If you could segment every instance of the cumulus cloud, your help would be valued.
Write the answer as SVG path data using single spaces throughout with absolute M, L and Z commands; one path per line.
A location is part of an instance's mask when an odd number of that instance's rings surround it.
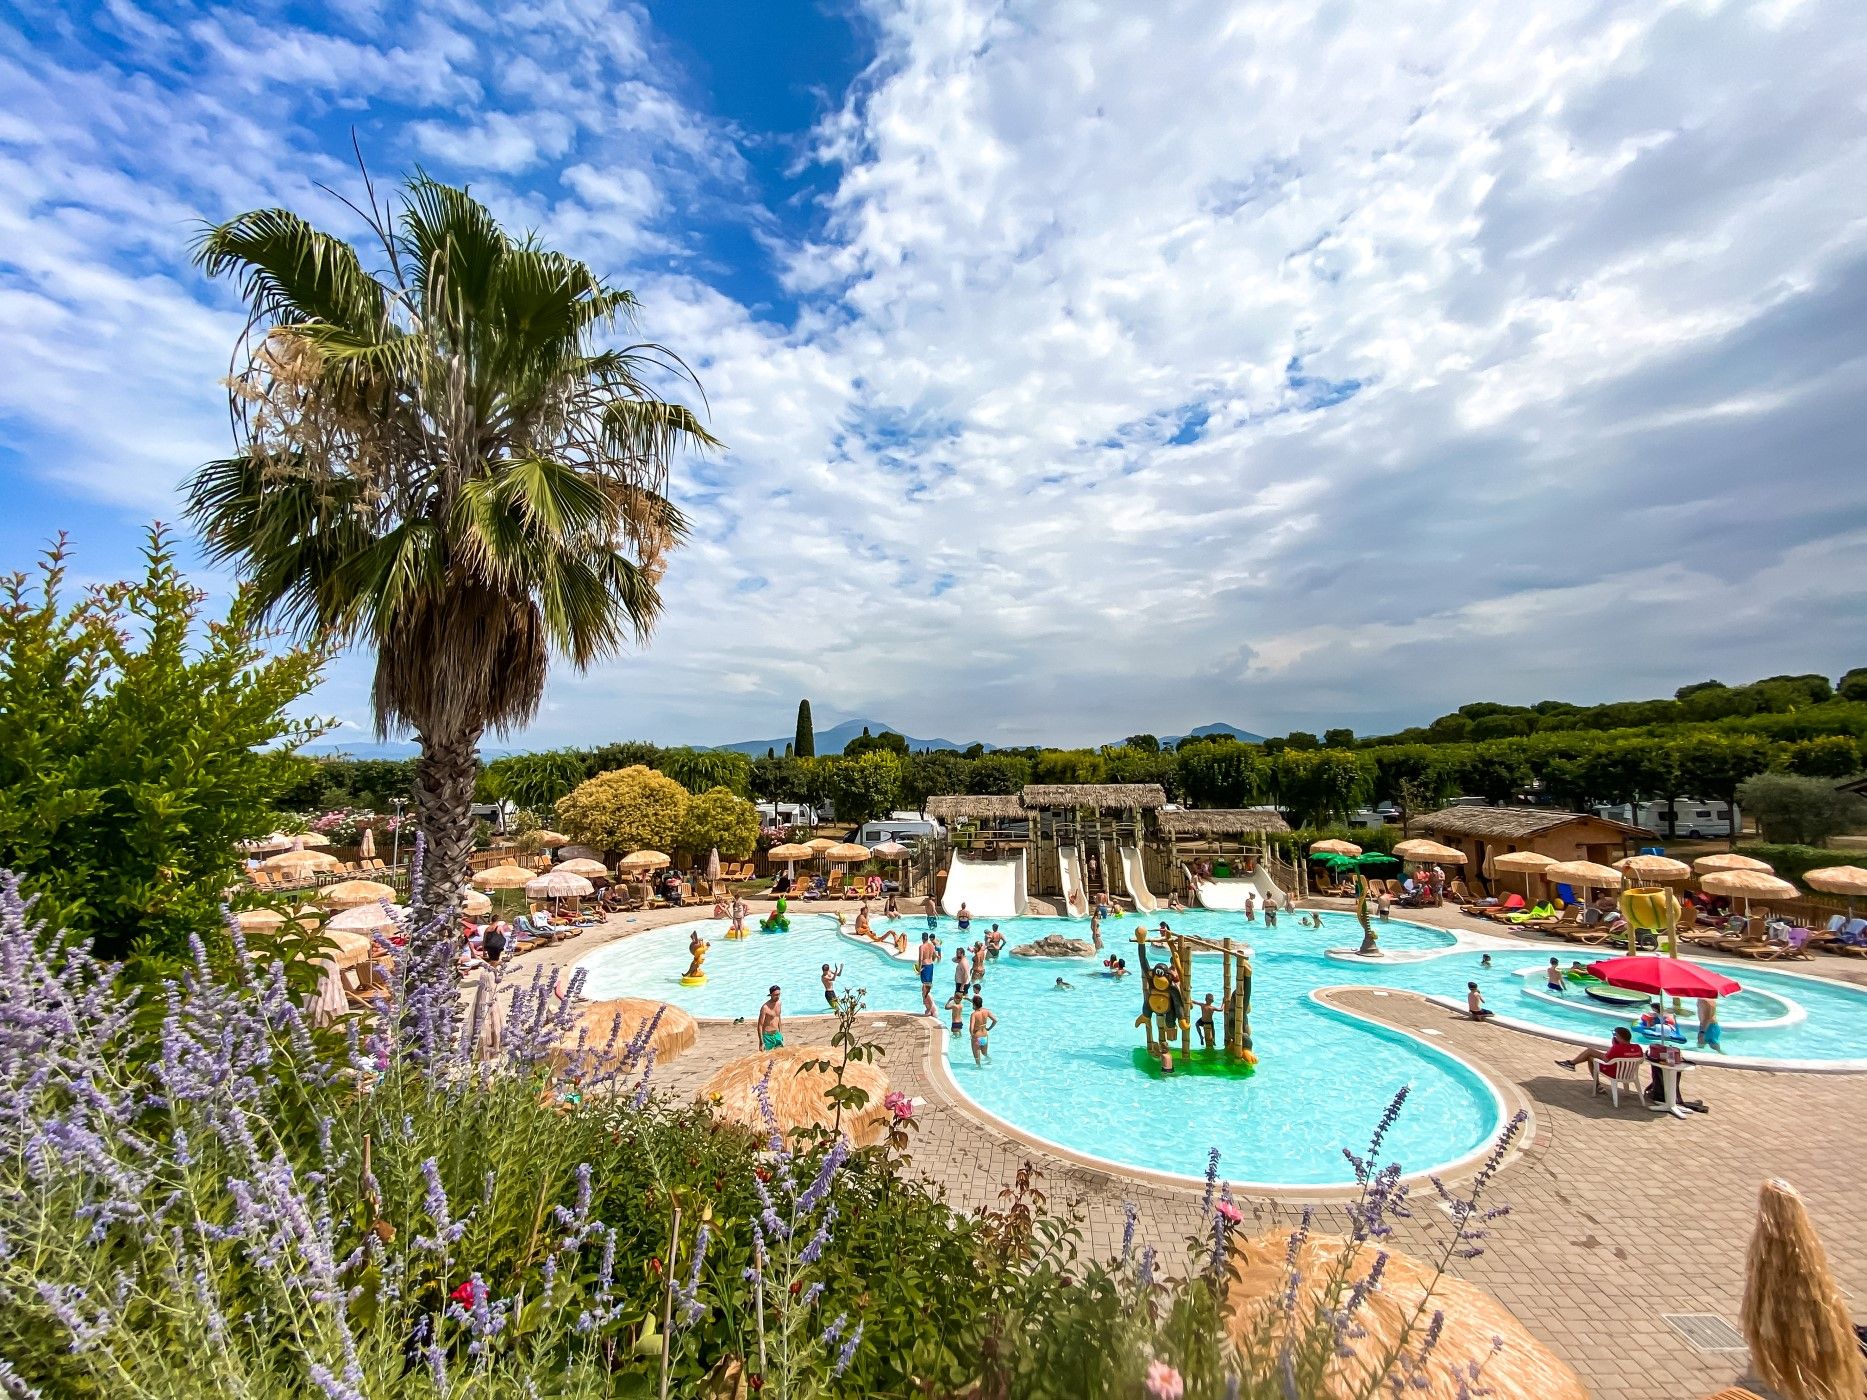
M 187 215 L 285 199 L 344 225 L 311 182 L 342 178 L 344 122 L 399 159 L 416 155 L 637 288 L 649 333 L 696 365 L 727 453 L 680 470 L 696 537 L 667 578 L 668 615 L 650 652 L 553 682 L 535 743 L 638 734 L 710 742 L 781 731 L 796 700 L 960 738 L 1094 740 L 1223 718 L 1256 729 L 1409 724 L 1465 700 L 1649 694 L 1698 678 L 1851 666 L 1867 655 L 1857 584 L 1867 507 L 1858 461 L 1867 373 L 1867 115 L 1857 98 L 1867 19 L 1844 0 L 1700 5 L 1544 0 L 1532 7 L 1198 3 L 1173 7 L 869 0 L 874 59 L 808 143 L 830 192 L 802 232 L 757 206 L 747 153 L 761 137 L 712 119 L 662 63 L 643 13 L 590 0 L 471 15 L 438 2 L 389 27 L 365 5 L 339 38 L 204 14 L 170 23 L 118 6 L 156 63 L 135 71 L 86 48 L 0 47 L 0 177 L 21 192 L 0 217 L 0 323 L 29 371 L 0 394 L 0 414 L 60 452 L 46 469 L 153 502 L 220 431 L 211 392 L 238 311 L 179 265 Z M 722 222 L 743 225 L 792 300 L 782 313 L 741 300 L 701 237 Z M 361 712 L 356 668 L 344 668 L 330 708 Z

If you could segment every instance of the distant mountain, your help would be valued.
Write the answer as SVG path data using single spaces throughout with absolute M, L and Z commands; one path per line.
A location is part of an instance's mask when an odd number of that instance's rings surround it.
M 1162 736 L 1161 741 L 1163 748 L 1169 748 L 1175 745 L 1184 737 L 1204 737 L 1214 735 L 1228 736 L 1242 743 L 1257 744 L 1264 742 L 1264 736 L 1240 729 L 1227 723 L 1211 723 L 1194 728 L 1187 736 Z
M 313 758 L 341 758 L 375 760 L 404 760 L 418 757 L 420 750 L 416 743 L 405 741 L 371 742 L 355 742 L 335 740 L 310 744 L 298 750 L 302 756 Z
M 861 735 L 865 727 L 873 734 L 879 734 L 892 727 L 872 720 L 854 719 L 829 728 L 815 731 L 815 747 L 818 755 L 840 754 L 848 743 Z M 742 753 L 755 757 L 762 757 L 768 749 L 779 755 L 783 754 L 786 746 L 794 741 L 794 734 L 787 734 L 778 738 L 738 742 L 714 746 L 718 749 Z M 910 750 L 917 751 L 927 749 L 957 751 L 969 747 L 968 743 L 956 742 L 941 738 L 925 739 L 904 735 Z M 992 745 L 984 745 L 990 751 Z

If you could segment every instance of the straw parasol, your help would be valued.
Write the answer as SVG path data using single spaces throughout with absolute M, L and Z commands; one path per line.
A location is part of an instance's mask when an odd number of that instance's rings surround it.
M 262 908 L 239 911 L 235 917 L 243 933 L 268 932 L 281 927 L 285 921 L 284 915 L 275 910 Z
M 327 887 L 317 892 L 317 898 L 327 907 L 334 910 L 341 910 L 394 898 L 396 892 L 391 886 L 370 880 L 347 880 Z
M 1654 882 L 1663 883 L 1688 880 L 1692 873 L 1691 868 L 1683 862 L 1665 856 L 1650 854 L 1639 854 L 1614 862 L 1613 868 L 1621 872 L 1626 879 L 1637 882 Z
M 275 832 L 265 837 L 238 843 L 238 849 L 253 854 L 276 853 L 293 849 L 293 841 L 291 837 L 279 832 Z
M 293 849 L 268 858 L 262 863 L 265 869 L 300 875 L 337 868 L 341 862 L 321 851 Z
M 810 848 L 814 855 L 822 855 L 838 843 L 828 838 L 818 837 L 803 843 Z
M 1464 853 L 1456 849 L 1426 838 L 1414 838 L 1396 843 L 1392 851 L 1395 856 L 1414 863 L 1434 863 L 1463 864 L 1467 858 Z
M 623 998 L 583 1003 L 557 1043 L 559 1066 L 574 1065 L 580 1073 L 620 1067 L 623 1049 L 652 1021 L 656 1027 L 641 1051 L 653 1054 L 657 1065 L 663 1065 L 696 1045 L 698 1029 L 695 1017 L 678 1007 L 651 999 Z
M 848 842 L 833 844 L 822 853 L 825 859 L 835 864 L 845 864 L 865 861 L 870 858 L 871 852 L 869 848 L 857 843 Z
M 1587 889 L 1618 889 L 1622 883 L 1622 874 L 1615 868 L 1584 860 L 1551 863 L 1541 872 L 1545 880 L 1554 883 L 1567 883 Z
M 1773 866 L 1766 862 L 1750 857 L 1728 852 L 1699 857 L 1692 862 L 1693 871 L 1702 875 L 1707 873 L 1737 871 L 1758 871 L 1773 874 Z
M 1232 1253 L 1224 1303 L 1224 1325 L 1241 1350 L 1254 1346 L 1264 1324 L 1273 1329 L 1272 1347 L 1279 1345 L 1287 1327 L 1298 1352 L 1322 1321 L 1321 1309 L 1341 1306 L 1343 1299 L 1324 1297 L 1328 1281 L 1342 1269 L 1344 1291 L 1365 1279 L 1377 1257 L 1386 1256 L 1379 1287 L 1369 1290 L 1357 1309 L 1344 1354 L 1330 1360 L 1318 1396 L 1331 1400 L 1347 1400 L 1381 1390 L 1389 1358 L 1404 1345 L 1408 1354 L 1418 1354 L 1431 1315 L 1443 1314 L 1441 1333 L 1423 1368 L 1422 1387 L 1407 1386 L 1405 1394 L 1425 1400 L 1460 1400 L 1475 1392 L 1471 1378 L 1473 1364 L 1481 1368 L 1483 1392 L 1500 1400 L 1587 1400 L 1588 1391 L 1571 1367 L 1529 1333 L 1498 1300 L 1474 1285 L 1449 1275 L 1435 1278 L 1435 1269 L 1402 1253 L 1353 1246 L 1343 1237 L 1315 1233 L 1300 1241 L 1294 1262 L 1299 1282 L 1295 1308 L 1286 1321 L 1282 1310 L 1291 1275 L 1287 1263 L 1292 1231 L 1280 1229 L 1245 1242 Z
M 1859 895 L 1867 895 L 1867 870 L 1854 866 L 1833 866 L 1806 871 L 1802 878 L 1811 888 L 1828 893 L 1846 895 L 1849 918 L 1853 916 L 1854 898 Z
M 395 919 L 406 914 L 407 910 L 399 906 L 376 903 L 357 906 L 334 914 L 324 926 L 324 932 L 328 935 L 337 933 L 364 934 L 388 931 L 396 927 Z
M 306 832 L 294 838 L 294 847 L 302 849 L 324 848 L 333 845 L 328 836 L 317 832 Z
M 559 847 L 570 843 L 570 837 L 560 832 L 544 829 L 530 833 L 531 838 L 542 846 Z
M 559 861 L 571 859 L 601 859 L 602 853 L 597 849 L 589 845 L 572 843 L 557 847 L 557 853 Z
M 610 871 L 601 861 L 587 858 L 575 858 L 561 861 L 551 868 L 556 872 L 565 872 L 589 878 L 608 878 Z
M 1757 1221 L 1748 1250 L 1746 1287 L 1742 1307 L 1743 1328 L 1757 1376 L 1791 1400 L 1833 1400 L 1860 1396 L 1867 1387 L 1860 1348 L 1843 1294 L 1831 1273 L 1823 1247 L 1797 1190 L 1785 1180 L 1771 1179 L 1761 1186 Z
M 1710 892 L 1743 899 L 1747 914 L 1752 898 L 1780 900 L 1799 898 L 1800 892 L 1796 886 L 1767 872 L 1747 869 L 1715 871 L 1703 877 L 1700 882 L 1701 888 Z
M 1330 838 L 1313 842 L 1308 848 L 1311 855 L 1326 854 L 1334 854 L 1348 856 L 1360 856 L 1363 852 L 1363 848 L 1356 844 L 1345 840 Z
M 653 850 L 638 850 L 623 857 L 619 864 L 619 870 L 644 871 L 662 868 L 671 864 L 671 859 L 667 854 Z
M 1530 892 L 1530 878 L 1542 876 L 1548 867 L 1557 863 L 1554 858 L 1535 851 L 1506 852 L 1493 857 L 1489 863 L 1494 877 L 1497 872 L 1524 874 L 1524 893 L 1527 900 Z
M 903 844 L 892 840 L 887 840 L 871 848 L 871 855 L 886 860 L 899 860 L 911 854 L 910 848 Z
M 473 889 L 463 891 L 462 902 L 462 912 L 467 915 L 474 916 L 490 913 L 492 905 L 491 899 L 485 894 Z
M 530 880 L 523 886 L 528 897 L 558 899 L 588 896 L 594 892 L 594 886 L 584 876 L 562 871 L 551 871 Z
M 374 829 L 370 827 L 364 827 L 360 835 L 358 851 L 358 857 L 363 860 L 374 859 L 376 855 L 376 847 Z
M 831 1127 L 835 1110 L 824 1095 L 835 1085 L 835 1077 L 820 1070 L 804 1070 L 801 1066 L 824 1058 L 825 1048 L 797 1046 L 750 1054 L 727 1062 L 703 1084 L 694 1096 L 721 1120 L 746 1126 L 761 1134 L 768 1130 L 754 1087 L 769 1073 L 768 1093 L 781 1131 L 787 1134 L 800 1127 Z M 863 1110 L 843 1114 L 843 1130 L 856 1146 L 871 1146 L 883 1140 L 891 1114 L 882 1101 L 890 1088 L 885 1074 L 871 1062 L 851 1062 L 847 1067 L 846 1083 L 864 1089 L 870 1096 Z
M 799 860 L 808 860 L 814 856 L 814 851 L 808 846 L 797 843 L 785 843 L 772 847 L 767 853 L 767 859 L 771 862 L 785 861 L 792 874 L 795 874 L 794 863 Z
M 475 873 L 471 878 L 472 885 L 484 890 L 521 888 L 534 878 L 533 873 L 513 863 L 508 862 Z

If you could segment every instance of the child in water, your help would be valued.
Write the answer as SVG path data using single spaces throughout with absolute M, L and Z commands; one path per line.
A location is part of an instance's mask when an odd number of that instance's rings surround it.
M 950 1015 L 950 1033 L 956 1036 L 961 1032 L 963 1011 L 965 1004 L 965 998 L 958 992 L 945 1003 Z

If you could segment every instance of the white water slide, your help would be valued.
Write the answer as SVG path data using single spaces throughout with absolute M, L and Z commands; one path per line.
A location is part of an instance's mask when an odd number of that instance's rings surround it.
M 1058 854 L 1064 906 L 1062 913 L 1068 917 L 1086 917 L 1090 911 L 1085 889 L 1085 875 L 1079 849 L 1073 846 L 1058 846 Z
M 1008 918 L 1021 916 L 1026 912 L 1028 886 L 1025 853 L 1021 851 L 998 859 L 973 859 L 953 850 L 941 902 L 942 912 L 955 916 L 963 903 L 973 917 Z
M 1126 888 L 1135 905 L 1137 912 L 1148 912 L 1160 908 L 1159 902 L 1151 893 L 1147 885 L 1141 851 L 1137 847 L 1121 846 L 1119 853 Z
M 1234 911 L 1244 909 L 1247 894 L 1255 892 L 1260 907 L 1267 903 L 1281 903 L 1282 893 L 1261 865 L 1251 876 L 1220 878 L 1209 877 L 1202 879 L 1196 876 L 1190 867 L 1185 867 L 1187 879 L 1200 906 L 1208 909 Z

